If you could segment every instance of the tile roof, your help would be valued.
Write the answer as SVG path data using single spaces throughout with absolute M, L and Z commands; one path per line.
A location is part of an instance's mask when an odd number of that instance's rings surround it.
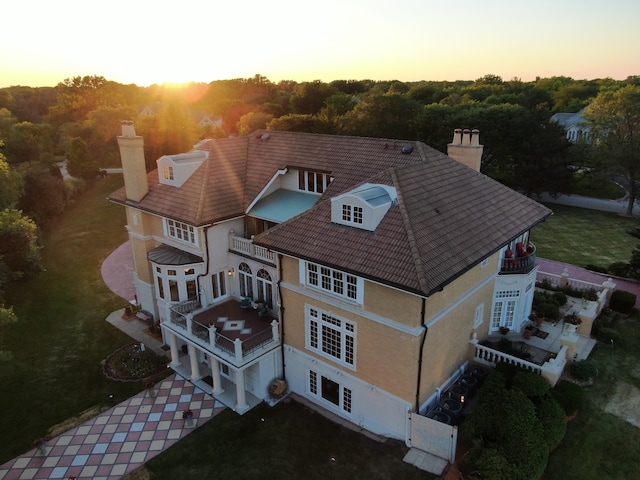
M 205 143 L 211 155 L 180 189 L 159 184 L 156 171 L 149 173 L 149 194 L 137 204 L 130 203 L 138 208 L 198 226 L 242 214 L 277 171 L 289 167 L 329 172 L 334 179 L 314 207 L 256 237 L 255 242 L 279 252 L 314 261 L 423 295 L 430 295 L 496 251 L 507 242 L 528 230 L 551 214 L 547 208 L 469 168 L 421 142 L 289 132 L 273 132 L 259 131 L 249 136 L 217 140 Z M 392 206 L 374 232 L 330 223 L 330 198 L 366 182 L 392 185 L 398 193 L 398 204 Z M 110 197 L 114 202 L 129 204 L 122 188 Z M 414 147 L 410 153 L 402 153 L 401 148 L 407 145 Z

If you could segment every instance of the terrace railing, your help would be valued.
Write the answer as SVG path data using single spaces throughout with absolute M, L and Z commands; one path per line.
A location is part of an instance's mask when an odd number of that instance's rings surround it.
M 279 345 L 279 322 L 274 319 L 268 327 L 243 340 L 239 338 L 231 338 L 218 331 L 215 325 L 203 325 L 193 319 L 191 312 L 183 314 L 175 311 L 172 306 L 172 314 L 167 322 L 162 325 L 166 328 L 170 328 L 175 333 L 197 344 L 208 351 L 225 357 L 236 366 L 240 366 L 252 358 L 255 353 Z
M 529 247 L 527 255 L 521 256 L 514 256 L 507 258 L 508 257 L 503 258 L 501 266 L 501 273 L 525 273 L 530 271 L 536 264 L 536 249 L 534 244 L 530 242 L 528 245 Z
M 275 253 L 264 247 L 253 244 L 253 237 L 250 239 L 236 236 L 232 229 L 229 236 L 229 245 L 231 251 L 240 253 L 256 259 L 264 261 L 275 265 Z

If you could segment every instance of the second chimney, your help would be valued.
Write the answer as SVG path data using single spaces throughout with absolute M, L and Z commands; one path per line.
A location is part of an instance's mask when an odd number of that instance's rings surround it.
M 481 159 L 483 151 L 483 145 L 479 145 L 479 130 L 475 129 L 471 130 L 467 129 L 455 129 L 452 142 L 448 144 L 447 149 L 448 156 L 469 167 L 479 172 L 481 164 Z

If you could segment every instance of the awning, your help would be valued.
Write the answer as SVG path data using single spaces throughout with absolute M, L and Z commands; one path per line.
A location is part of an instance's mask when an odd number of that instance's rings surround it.
M 202 263 L 203 259 L 200 257 L 171 246 L 161 245 L 148 252 L 148 259 L 153 262 L 162 265 L 182 265 L 198 263 Z

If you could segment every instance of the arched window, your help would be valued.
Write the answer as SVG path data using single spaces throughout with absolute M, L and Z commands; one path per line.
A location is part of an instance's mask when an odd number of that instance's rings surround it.
M 247 297 L 253 299 L 253 280 L 251 268 L 245 263 L 241 263 L 238 268 L 239 275 L 240 297 Z
M 273 283 L 270 275 L 268 271 L 262 269 L 257 272 L 257 287 L 258 301 L 262 301 L 271 307 L 273 303 Z

